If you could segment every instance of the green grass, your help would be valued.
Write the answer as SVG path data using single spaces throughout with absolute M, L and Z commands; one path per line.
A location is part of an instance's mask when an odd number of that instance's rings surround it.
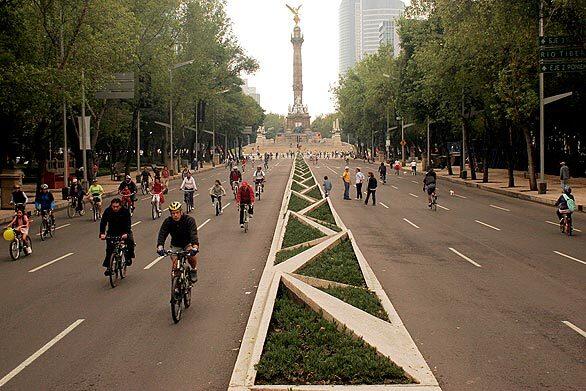
M 281 287 L 278 293 L 262 356 L 256 367 L 257 373 L 255 384 L 289 384 L 293 385 L 312 384 L 320 385 L 335 384 L 407 384 L 412 382 L 405 374 L 404 370 L 385 357 L 378 354 L 375 349 L 369 346 L 361 340 L 355 339 L 338 330 L 335 325 L 325 320 L 316 313 L 294 299 L 286 289 Z
M 336 226 L 336 222 L 333 215 L 328 203 L 326 201 L 325 203 L 321 205 L 307 214 L 309 216 L 325 222 L 329 223 Z
M 297 271 L 298 274 L 342 283 L 355 286 L 366 287 L 366 285 L 357 259 L 355 255 L 350 241 L 346 239 L 331 249 L 323 253 Z
M 294 194 L 291 194 L 291 197 L 288 205 L 288 209 L 296 212 L 300 211 L 310 205 L 310 202 Z
M 304 182 L 303 184 L 309 187 L 314 186 L 316 183 L 312 176 L 308 181 Z
M 305 179 L 297 175 L 294 175 L 293 178 L 295 180 L 298 182 L 301 182 Z
M 352 287 L 329 287 L 321 290 L 349 304 L 366 312 L 383 320 L 388 321 L 388 315 L 382 306 L 380 301 L 374 293 L 362 288 Z
M 300 192 L 303 190 L 305 190 L 305 187 L 303 187 L 296 182 L 292 182 L 291 189 L 295 191 Z
M 302 178 L 303 177 L 306 179 L 312 176 L 311 172 L 308 171 L 308 172 L 302 174 Z
M 320 238 L 325 236 L 322 232 L 315 228 L 306 225 L 300 222 L 298 219 L 291 217 L 288 222 L 286 228 L 285 234 L 283 239 L 282 248 L 286 248 L 309 241 Z
M 294 256 L 299 254 L 313 246 L 303 246 L 290 250 L 282 250 L 277 252 L 276 255 L 275 261 L 275 265 L 283 262 L 293 257 Z
M 306 193 L 304 194 L 317 200 L 321 200 L 322 199 L 322 195 L 318 187 L 317 186 L 315 187 Z

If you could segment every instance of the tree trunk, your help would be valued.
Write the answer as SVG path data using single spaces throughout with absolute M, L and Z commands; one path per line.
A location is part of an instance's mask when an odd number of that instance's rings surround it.
M 475 145 L 473 145 L 473 148 L 469 148 L 469 157 L 471 176 L 471 180 L 477 180 L 476 171 L 476 154 Z
M 528 164 L 529 181 L 530 191 L 537 191 L 537 182 L 535 172 L 535 164 L 534 153 L 535 149 L 533 143 L 530 130 L 527 126 L 523 126 L 523 133 L 525 138 L 527 154 Z
M 482 157 L 483 165 L 483 177 L 482 182 L 484 183 L 488 183 L 489 179 L 488 162 L 489 155 L 488 140 L 488 129 L 485 129 L 485 131 L 483 137 L 483 159 Z
M 508 144 L 508 187 L 515 187 L 514 174 L 514 156 L 513 150 L 514 152 L 513 143 L 513 130 L 511 125 L 509 125 L 508 130 L 509 135 Z

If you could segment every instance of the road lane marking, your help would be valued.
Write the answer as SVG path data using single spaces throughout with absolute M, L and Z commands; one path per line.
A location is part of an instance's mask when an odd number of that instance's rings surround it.
M 329 170 L 335 173 L 338 173 L 336 171 L 329 167 L 327 167 Z
M 463 199 L 467 199 L 467 197 L 457 194 L 453 193 L 455 194 L 452 195 Z
M 555 253 L 559 255 L 567 258 L 572 260 L 586 265 L 586 261 L 581 260 L 563 253 L 562 253 L 558 251 L 552 251 Z
M 57 230 L 67 227 L 71 225 L 72 224 L 69 223 L 65 224 L 55 228 L 55 230 Z M 40 236 L 40 233 L 37 233 L 36 236 Z
M 131 223 L 131 227 L 133 227 L 137 225 L 142 223 L 142 221 L 138 221 L 136 222 L 132 224 Z
M 489 205 L 490 207 L 504 211 L 509 212 L 512 210 L 495 205 L 491 205 L 493 204 Z
M 563 325 L 564 324 L 578 333 L 584 337 L 586 337 L 586 332 L 568 321 L 562 321 Z M 1 387 L 1 382 L 0 385 Z
M 409 193 L 410 196 L 417 198 L 419 198 L 419 196 L 412 193 Z
M 378 203 L 384 207 L 384 208 L 389 209 L 389 207 L 383 203 L 381 202 Z
M 142 201 L 147 200 L 152 198 L 149 196 L 147 197 L 145 197 L 140 200 Z
M 231 206 L 231 202 L 227 204 L 223 207 L 222 206 L 222 211 L 228 207 L 230 204 Z
M 392 188 L 398 190 L 399 188 L 393 185 L 391 185 Z
M 153 261 L 146 266 L 145 265 L 144 270 L 147 270 L 151 268 L 161 260 L 164 258 L 165 258 L 165 256 L 162 256 L 158 257 Z
M 69 253 L 67 254 L 62 256 L 44 264 L 40 266 L 35 268 L 28 271 L 29 273 L 33 273 L 44 268 L 53 264 L 74 254 L 75 253 Z
M 545 221 L 546 223 L 557 226 L 559 227 L 560 225 L 561 224 L 550 221 Z M 582 231 L 576 228 L 573 228 L 574 231 L 578 232 L 582 232 Z
M 492 229 L 498 231 L 502 230 L 501 229 L 488 224 L 478 220 L 475 220 L 476 223 L 477 221 L 477 223 Z
M 208 218 L 206 221 L 196 228 L 199 230 L 203 227 L 212 220 Z
M 4 385 L 17 375 L 29 365 L 42 355 L 53 346 L 82 323 L 86 319 L 78 319 L 69 326 L 41 348 L 34 353 L 30 356 L 18 366 L 0 380 L 0 388 Z
M 411 225 L 416 228 L 419 229 L 420 227 L 408 220 L 409 219 L 403 218 L 403 220 Z
M 412 180 L 411 182 L 415 184 L 418 184 L 419 182 Z
M 481 268 L 482 266 L 468 257 L 464 255 L 455 249 L 450 247 L 449 246 L 449 250 L 475 266 Z
M 450 209 L 441 205 L 437 204 L 436 203 L 437 207 L 438 207 L 444 210 L 449 211 L 450 211 Z
M 168 211 L 170 209 L 168 207 L 162 210 L 164 213 L 164 211 Z

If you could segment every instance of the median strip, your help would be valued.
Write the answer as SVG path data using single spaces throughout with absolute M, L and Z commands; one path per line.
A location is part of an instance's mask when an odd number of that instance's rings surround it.
M 492 229 L 498 231 L 502 230 L 501 229 L 488 224 L 478 220 L 475 220 L 476 223 L 477 221 L 477 223 Z
M 33 273 L 44 268 L 53 264 L 74 254 L 75 253 L 69 253 L 67 254 L 62 256 L 46 263 L 40 266 L 35 268 L 28 271 L 29 273 Z
M 450 247 L 449 250 L 451 251 L 465 260 L 475 266 L 481 268 L 482 266 L 468 257 L 464 255 L 455 249 Z

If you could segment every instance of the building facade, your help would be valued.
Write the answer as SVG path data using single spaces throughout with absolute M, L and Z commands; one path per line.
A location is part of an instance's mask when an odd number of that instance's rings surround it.
M 399 39 L 397 24 L 395 20 L 390 20 L 384 21 L 379 25 L 379 46 L 390 45 L 393 49 L 393 57 L 397 57 L 400 51 L 400 37 Z
M 243 93 L 248 96 L 252 97 L 259 105 L 261 104 L 260 95 L 257 91 L 255 87 L 253 87 L 249 86 L 248 81 L 247 79 L 244 79 L 244 83 L 245 83 L 242 87 Z

